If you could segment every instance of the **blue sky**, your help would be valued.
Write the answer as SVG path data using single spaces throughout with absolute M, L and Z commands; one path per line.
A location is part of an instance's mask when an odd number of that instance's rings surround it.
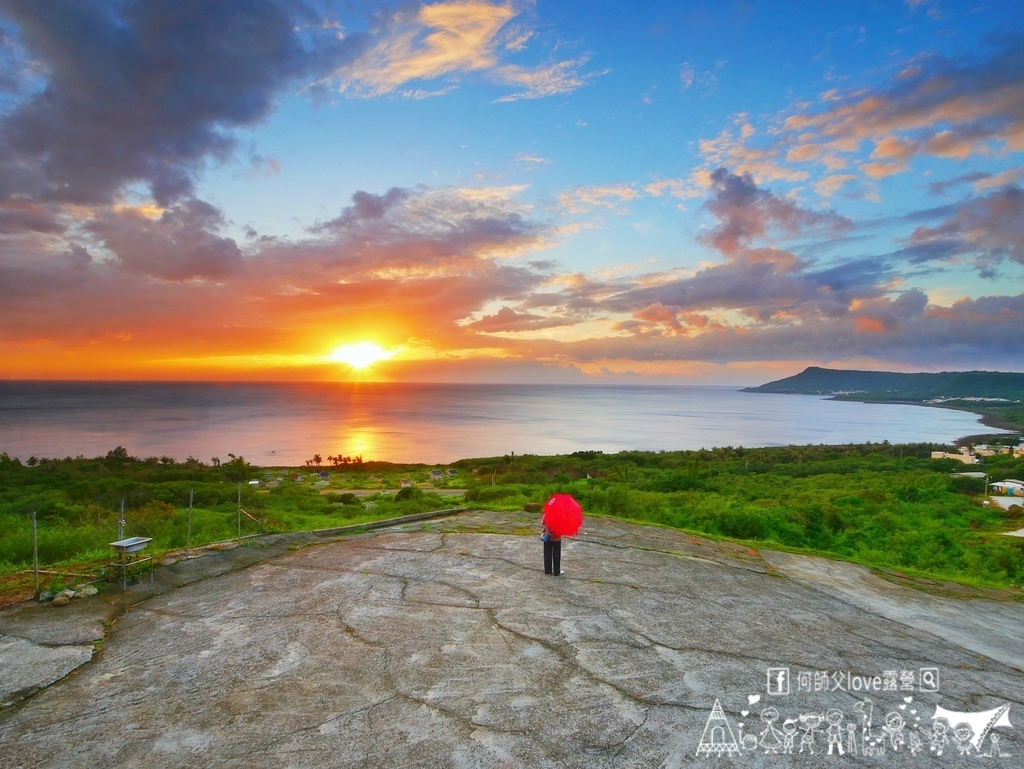
M 906 370 L 1024 369 L 1024 11 L 1012 2 L 525 2 L 345 3 L 260 0 L 43 3 L 0 0 L 0 285 L 0 352 L 8 377 L 502 381 L 757 383 L 816 365 Z M 331 350 L 361 341 L 378 344 L 389 358 L 360 373 Z

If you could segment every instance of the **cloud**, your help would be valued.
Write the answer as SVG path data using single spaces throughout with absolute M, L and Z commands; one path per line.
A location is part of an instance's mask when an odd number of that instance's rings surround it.
M 959 160 L 999 150 L 1019 151 L 1024 148 L 1024 55 L 1021 32 L 1006 34 L 987 58 L 930 56 L 918 59 L 885 87 L 822 99 L 827 108 L 817 111 L 799 111 L 784 121 L 785 141 L 791 142 L 790 157 L 803 153 L 803 159 L 855 153 L 864 142 L 870 143 L 873 162 L 861 167 L 875 178 L 906 170 L 914 157 L 924 154 Z
M 453 0 L 404 8 L 385 17 L 373 34 L 374 42 L 351 63 L 339 68 L 323 82 L 335 84 L 339 92 L 351 97 L 369 98 L 392 94 L 418 98 L 444 93 L 466 76 L 477 75 L 493 82 L 522 89 L 497 100 L 502 101 L 548 96 L 574 91 L 597 75 L 580 73 L 587 57 L 526 66 L 503 61 L 505 56 L 523 51 L 531 34 L 512 23 L 521 13 L 512 3 L 497 3 L 480 0 Z M 443 80 L 451 85 L 440 89 L 426 90 L 410 83 Z
M 191 196 L 195 179 L 207 158 L 226 159 L 236 147 L 230 130 L 260 122 L 271 112 L 275 96 L 292 82 L 315 74 L 318 68 L 333 67 L 358 46 L 358 37 L 342 41 L 332 34 L 298 36 L 296 25 L 299 6 L 262 0 L 210 0 L 200 3 L 171 0 L 142 0 L 113 4 L 82 2 L 63 4 L 59 13 L 49 5 L 31 0 L 9 0 L 3 8 L 17 28 L 22 45 L 40 70 L 38 86 L 22 97 L 0 122 L 0 198 L 17 194 L 33 199 L 94 205 L 110 203 L 127 184 L 146 184 L 160 205 Z
M 414 80 L 433 80 L 447 75 L 491 69 L 497 65 L 498 33 L 516 14 L 511 6 L 481 2 L 449 2 L 421 6 L 397 12 L 389 18 L 387 26 L 379 32 L 377 41 L 349 66 L 337 73 L 339 91 L 358 96 L 378 96 L 395 91 L 399 87 Z
M 776 324 L 751 328 L 711 324 L 703 333 L 682 334 L 666 333 L 649 326 L 621 336 L 562 343 L 549 340 L 533 340 L 518 347 L 520 353 L 541 360 L 572 359 L 582 366 L 628 360 L 635 369 L 649 363 L 702 361 L 723 363 L 797 360 L 839 364 L 853 360 L 872 360 L 881 365 L 919 366 L 928 371 L 937 366 L 959 368 L 1004 367 L 1007 359 L 1024 354 L 1024 342 L 1019 331 L 1024 325 L 1024 295 L 963 298 L 948 306 L 931 305 L 921 291 L 908 291 L 894 298 L 882 297 L 861 303 L 850 313 L 809 323 Z
M 895 329 L 900 311 L 916 305 L 907 297 L 888 307 L 896 274 L 891 255 L 834 261 L 800 258 L 780 245 L 780 240 L 814 237 L 816 247 L 806 253 L 828 252 L 821 239 L 850 231 L 853 223 L 831 210 L 811 210 L 758 185 L 749 174 L 739 175 L 721 167 L 709 174 L 709 196 L 702 207 L 717 220 L 697 238 L 718 251 L 726 261 L 683 274 L 675 272 L 627 277 L 601 282 L 587 276 L 560 276 L 560 289 L 532 296 L 523 305 L 588 316 L 605 322 L 613 337 L 599 342 L 580 341 L 562 349 L 565 356 L 602 345 L 604 350 L 619 349 L 625 361 L 631 340 L 638 345 L 637 354 L 648 361 L 643 350 L 651 348 L 651 360 L 689 360 L 689 349 L 708 355 L 708 340 L 769 339 L 818 333 L 822 328 L 835 327 L 848 334 Z M 805 342 L 798 343 L 791 352 L 802 360 Z M 664 340 L 674 340 L 682 347 L 676 352 L 669 351 Z M 715 352 L 710 359 L 721 360 Z
M 819 318 L 834 318 L 848 314 L 854 302 L 883 295 L 892 273 L 886 260 L 865 258 L 828 266 L 808 263 L 775 244 L 775 238 L 842 233 L 850 229 L 852 223 L 831 211 L 808 210 L 757 185 L 750 175 L 738 175 L 720 167 L 710 174 L 710 195 L 703 207 L 718 221 L 697 238 L 720 252 L 726 261 L 688 274 L 667 273 L 600 282 L 586 276 L 563 277 L 561 290 L 531 297 L 528 306 L 560 307 L 571 313 L 603 313 L 612 317 L 629 316 L 614 323 L 614 330 L 635 334 L 657 333 L 678 336 L 688 336 L 741 323 L 752 333 L 761 324 L 815 323 Z
M 497 99 L 497 103 L 504 103 L 525 99 L 535 99 L 572 92 L 588 84 L 601 75 L 607 74 L 608 70 L 583 74 L 581 70 L 589 60 L 586 56 L 571 60 L 566 60 L 533 67 L 510 65 L 500 67 L 495 70 L 496 79 L 503 83 L 524 89 Z
M 711 173 L 711 196 L 703 206 L 718 219 L 718 225 L 701 235 L 701 239 L 730 258 L 745 254 L 754 258 L 763 258 L 764 251 L 750 251 L 751 242 L 773 231 L 793 235 L 806 228 L 818 228 L 836 231 L 850 228 L 853 223 L 833 212 L 817 212 L 802 208 L 789 200 L 781 198 L 758 186 L 750 174 L 738 175 L 721 167 Z
M 56 214 L 47 207 L 23 200 L 0 200 L 0 236 L 24 232 L 53 233 L 63 232 L 65 226 Z
M 974 261 L 984 277 L 995 277 L 994 266 L 1008 259 L 1024 266 L 1024 190 L 1016 186 L 1008 186 L 979 197 L 970 198 L 954 206 L 952 215 L 938 225 L 931 227 L 921 226 L 914 230 L 903 253 L 917 263 L 934 259 L 945 260 L 966 256 Z
M 842 186 L 854 190 L 853 170 L 869 183 L 912 170 L 915 160 L 923 156 L 959 161 L 974 157 L 992 158 L 1024 149 L 1024 32 L 1015 30 L 994 38 L 983 54 L 954 57 L 935 55 L 917 57 L 881 86 L 822 93 L 816 103 L 799 103 L 777 116 L 766 131 L 756 132 L 744 113 L 736 116 L 735 125 L 698 144 L 707 167 L 726 166 L 761 183 L 782 181 L 796 184 L 810 179 L 814 165 L 825 170 L 829 177 L 814 182 L 814 189 L 826 198 Z
M 519 313 L 506 306 L 493 315 L 483 316 L 480 320 L 466 324 L 465 328 L 476 332 L 491 333 L 530 331 L 573 325 L 574 321 L 562 318 L 554 318 L 528 313 Z
M 684 62 L 680 67 L 679 77 L 682 89 L 683 90 L 689 90 L 694 84 L 696 77 L 696 72 L 692 64 L 688 62 Z
M 551 159 L 534 154 L 521 152 L 516 154 L 516 161 L 519 166 L 526 168 L 534 168 L 549 165 L 552 163 Z
M 805 170 L 784 165 L 778 144 L 760 147 L 753 138 L 757 133 L 751 131 L 744 115 L 739 115 L 737 119 L 738 127 L 736 133 L 729 129 L 725 129 L 712 139 L 700 140 L 698 147 L 708 167 L 730 167 L 738 174 L 747 174 L 760 183 L 777 181 L 802 182 L 809 178 L 810 174 Z
M 972 185 L 976 192 L 992 188 L 1017 185 L 1024 177 L 1024 167 L 1012 167 L 997 173 L 978 171 L 972 172 L 929 184 L 928 189 L 932 194 L 941 195 L 958 186 L 968 184 Z
M 559 195 L 558 202 L 563 209 L 572 214 L 579 214 L 586 213 L 596 208 L 606 209 L 621 213 L 625 211 L 622 203 L 636 200 L 640 198 L 640 194 L 632 185 L 624 184 L 612 184 L 610 185 L 581 187 L 566 191 Z
M 8 238 L 0 268 L 6 299 L 0 307 L 0 342 L 52 338 L 61 346 L 90 345 L 95 361 L 81 364 L 99 372 L 104 349 L 127 343 L 135 360 L 191 360 L 228 354 L 231 359 L 324 344 L 356 333 L 393 345 L 415 336 L 431 340 L 434 350 L 493 350 L 494 340 L 478 330 L 514 325 L 506 312 L 482 321 L 477 331 L 464 325 L 494 303 L 513 303 L 539 289 L 549 277 L 547 262 L 524 262 L 516 256 L 542 248 L 551 228 L 515 199 L 518 188 L 392 189 L 378 194 L 361 191 L 335 217 L 316 226 L 302 239 L 255 240 L 244 249 L 221 233 L 223 215 L 212 205 L 191 197 L 165 209 L 105 208 L 66 236 L 24 230 Z M 545 322 L 521 312 L 516 324 L 542 328 Z
M 416 191 L 394 187 L 382 196 L 359 191 L 353 197 L 353 203 L 334 219 L 314 226 L 312 233 L 330 236 L 330 249 L 336 255 L 331 262 L 373 264 L 392 270 L 416 270 L 440 274 L 465 269 L 462 260 L 473 262 L 482 258 L 510 258 L 542 245 L 549 226 L 534 218 L 530 207 L 515 201 L 520 187 L 483 189 L 449 188 Z
M 181 281 L 193 279 L 224 278 L 242 268 L 242 254 L 234 239 L 217 236 L 216 232 L 224 223 L 220 212 L 203 200 L 189 199 L 167 209 L 155 220 L 134 209 L 110 210 L 102 212 L 86 225 L 88 230 L 97 237 L 104 247 L 116 255 L 117 264 L 125 270 L 164 280 Z

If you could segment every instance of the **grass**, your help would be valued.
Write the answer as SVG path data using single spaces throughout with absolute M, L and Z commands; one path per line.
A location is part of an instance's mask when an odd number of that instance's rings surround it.
M 512 456 L 460 460 L 442 483 L 466 486 L 465 505 L 498 511 L 532 509 L 554 492 L 573 493 L 589 514 L 670 527 L 755 548 L 773 548 L 846 560 L 923 579 L 946 580 L 990 588 L 1018 588 L 1024 584 L 1024 539 L 1003 536 L 1004 531 L 1024 527 L 1024 510 L 982 506 L 982 481 L 952 475 L 965 468 L 956 462 L 930 460 L 931 444 L 897 445 L 881 444 L 787 447 L 764 449 L 725 448 L 693 452 L 579 452 L 564 457 Z M 123 535 L 152 537 L 155 555 L 251 534 L 336 528 L 451 507 L 459 501 L 416 486 L 394 491 L 406 477 L 425 486 L 431 467 L 378 464 L 332 471 L 325 484 L 316 473 L 278 468 L 254 468 L 238 458 L 223 466 L 137 460 L 114 450 L 106 458 L 45 460 L 29 468 L 0 454 L 0 581 L 23 588 L 32 559 L 31 512 L 37 512 L 40 562 L 52 571 L 96 571 L 109 560 L 123 502 L 127 524 Z M 993 480 L 1024 476 L 1024 458 L 1001 456 L 986 459 L 982 470 Z M 384 495 L 357 498 L 353 489 L 392 490 Z M 252 478 L 271 484 L 250 488 Z M 239 532 L 239 500 L 244 511 Z M 189 497 L 193 499 L 189 535 Z

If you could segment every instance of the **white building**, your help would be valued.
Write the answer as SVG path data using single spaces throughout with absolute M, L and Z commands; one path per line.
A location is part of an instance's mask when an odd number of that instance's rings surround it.
M 1024 481 L 1012 479 L 1006 479 L 1006 480 L 989 484 L 989 487 L 992 493 L 1007 496 L 1024 496 Z

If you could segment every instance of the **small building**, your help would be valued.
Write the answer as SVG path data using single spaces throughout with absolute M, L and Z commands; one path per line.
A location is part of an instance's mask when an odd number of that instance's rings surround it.
M 400 488 L 410 488 L 413 486 L 413 482 L 409 479 L 401 479 L 400 484 Z
M 1020 496 L 1024 497 L 1024 481 L 1013 479 L 1007 479 L 1003 481 L 995 482 L 989 484 L 990 490 L 996 494 L 1006 496 Z
M 443 480 L 443 475 L 441 470 L 430 470 L 430 476 L 431 480 Z
M 458 475 L 458 473 L 457 469 L 452 468 L 448 468 L 445 472 L 448 477 L 454 477 Z
M 980 456 L 990 456 L 1010 454 L 1011 452 L 1011 448 L 1007 446 L 1003 446 L 983 444 L 973 446 L 973 454 Z
M 973 456 L 965 450 L 961 450 L 961 452 L 956 453 L 952 453 L 940 451 L 935 451 L 931 452 L 931 459 L 953 459 L 968 464 L 977 464 L 980 460 Z

